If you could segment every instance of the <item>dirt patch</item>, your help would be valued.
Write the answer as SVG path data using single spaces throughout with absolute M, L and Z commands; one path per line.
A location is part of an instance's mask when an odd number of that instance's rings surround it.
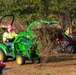
M 20 66 L 15 62 L 17 61 L 11 61 L 13 60 L 8 61 L 4 64 L 6 64 L 6 69 L 4 73 L 6 75 L 76 75 L 76 55 L 59 55 L 58 57 L 56 56 L 51 57 L 49 62 L 48 63 L 44 63 L 41 67 L 40 64 L 42 63 L 37 64 L 33 63 L 33 64 L 30 62 L 26 62 L 25 65 Z

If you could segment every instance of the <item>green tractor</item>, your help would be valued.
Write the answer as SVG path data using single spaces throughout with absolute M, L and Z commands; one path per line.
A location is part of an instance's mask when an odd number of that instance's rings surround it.
M 16 59 L 17 63 L 17 64 L 22 65 L 26 62 L 25 61 L 29 59 L 29 60 L 34 61 L 38 60 L 39 63 L 40 61 L 40 56 L 38 48 L 38 44 L 32 40 L 36 37 L 31 31 L 31 26 L 33 25 L 29 25 L 28 27 L 28 31 L 26 32 L 20 32 L 12 43 L 12 47 L 11 52 L 9 46 L 4 43 L 3 42 L 1 39 L 0 44 L 0 60 L 3 60 L 1 61 L 6 62 L 8 58 L 13 57 L 11 58 Z M 14 20 L 14 16 L 12 15 L 6 15 L 4 16 L 0 19 L 0 23 L 1 23 L 3 18 L 5 17 L 9 17 L 7 16 L 12 17 L 12 20 L 11 25 L 13 25 Z

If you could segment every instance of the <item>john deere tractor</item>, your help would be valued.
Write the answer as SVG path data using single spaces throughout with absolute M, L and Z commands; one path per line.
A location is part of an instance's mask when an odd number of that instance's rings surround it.
M 40 62 L 40 56 L 38 48 L 38 44 L 32 40 L 36 37 L 31 31 L 31 24 L 28 28 L 28 31 L 26 32 L 20 32 L 13 42 L 12 43 L 12 49 L 10 49 L 8 45 L 2 42 L 4 41 L 0 40 L 0 60 L 3 60 L 1 61 L 6 62 L 8 58 L 13 57 L 11 58 L 16 59 L 17 63 L 17 64 L 22 65 L 23 65 L 28 58 L 30 60 L 33 61 L 39 60 L 37 61 Z M 7 15 L 3 16 L 0 20 L 0 24 L 2 22 L 3 18 L 8 17 L 12 17 L 12 20 L 11 25 L 13 25 L 14 20 L 14 16 L 12 15 Z M 5 27 L 4 25 L 3 27 Z

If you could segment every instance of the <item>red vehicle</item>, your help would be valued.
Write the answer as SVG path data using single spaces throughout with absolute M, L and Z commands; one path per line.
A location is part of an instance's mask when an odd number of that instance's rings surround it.
M 56 39 L 58 42 L 58 47 L 57 48 L 58 52 L 63 53 L 72 53 L 72 54 L 76 53 L 76 32 L 73 32 L 71 33 L 72 37 L 68 37 L 66 34 L 62 33 L 58 34 L 57 39 Z M 69 29 L 69 31 L 70 31 L 70 30 Z
M 0 75 L 2 75 L 2 74 L 5 70 L 6 65 L 0 60 Z

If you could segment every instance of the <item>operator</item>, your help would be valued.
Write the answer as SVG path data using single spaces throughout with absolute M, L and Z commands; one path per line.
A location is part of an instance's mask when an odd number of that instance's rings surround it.
M 70 27 L 72 26 L 68 27 L 66 31 L 65 32 L 65 33 L 67 36 L 72 38 L 72 33 L 71 35 L 72 31 L 72 27 Z
M 6 30 L 6 32 L 4 32 L 3 37 L 3 42 L 11 47 L 9 48 L 12 48 L 12 43 L 17 35 L 14 31 L 14 28 L 10 25 L 9 24 Z

